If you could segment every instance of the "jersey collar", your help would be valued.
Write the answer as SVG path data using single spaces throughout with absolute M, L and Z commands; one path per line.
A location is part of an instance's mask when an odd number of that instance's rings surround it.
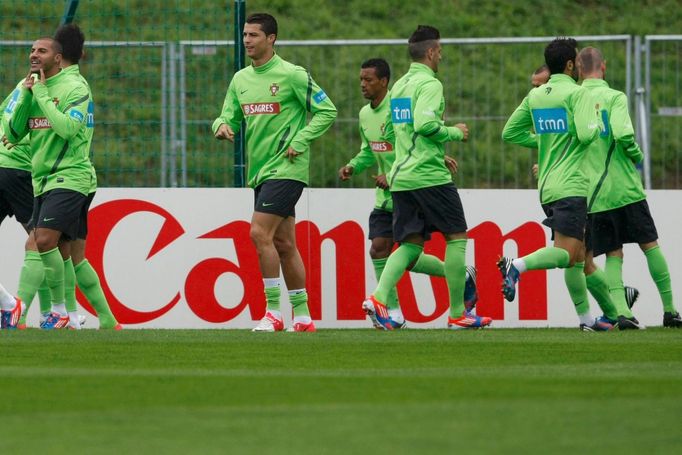
M 566 74 L 561 73 L 557 73 L 550 76 L 549 82 L 554 83 L 560 82 L 562 83 L 569 82 L 575 84 L 577 84 L 575 80 L 570 76 Z
M 410 66 L 409 72 L 413 73 L 415 72 L 419 72 L 426 73 L 433 77 L 435 77 L 435 73 L 431 68 L 424 64 L 416 62 L 412 62 Z
M 609 85 L 605 80 L 596 78 L 590 78 L 583 80 L 583 81 L 581 85 L 585 87 L 609 87 Z
M 272 58 L 266 63 L 262 65 L 257 67 L 253 66 L 253 64 L 251 65 L 253 69 L 256 73 L 263 73 L 269 70 L 277 64 L 281 59 L 276 53 L 274 53 Z

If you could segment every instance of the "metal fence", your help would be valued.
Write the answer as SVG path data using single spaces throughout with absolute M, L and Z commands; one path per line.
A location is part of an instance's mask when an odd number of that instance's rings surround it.
M 644 177 L 647 188 L 682 188 L 682 149 L 682 35 L 652 35 L 635 39 L 635 55 L 639 62 L 643 59 L 643 71 L 636 76 L 637 98 L 638 139 L 645 151 Z
M 181 40 L 177 41 L 87 41 L 88 57 L 82 63 L 82 70 L 92 86 L 97 105 L 97 128 L 93 145 L 94 161 L 98 168 L 101 186 L 157 186 L 212 187 L 233 186 L 233 150 L 231 144 L 214 140 L 209 127 L 218 114 L 232 73 L 233 42 Z M 443 60 L 438 71 L 446 92 L 446 123 L 467 122 L 472 133 L 468 144 L 449 144 L 449 151 L 461 164 L 456 184 L 463 188 L 534 188 L 530 168 L 535 159 L 534 152 L 502 143 L 499 135 L 507 118 L 529 90 L 530 73 L 543 62 L 543 48 L 553 37 L 443 39 Z M 679 143 L 682 139 L 680 96 L 680 70 L 681 36 L 609 36 L 576 36 L 581 46 L 599 46 L 608 60 L 608 79 L 611 86 L 630 94 L 638 136 L 652 165 L 643 167 L 648 187 L 657 188 L 681 188 Z M 405 40 L 319 40 L 311 41 L 277 41 L 277 51 L 284 58 L 308 69 L 338 107 L 340 113 L 332 129 L 312 145 L 311 187 L 371 186 L 370 172 L 356 178 L 350 184 L 337 181 L 336 171 L 358 151 L 357 112 L 366 102 L 360 94 L 358 79 L 360 63 L 370 57 L 383 57 L 391 63 L 394 81 L 409 67 Z M 0 73 L 7 94 L 23 73 L 9 74 L 8 68 L 24 67 L 31 41 L 0 41 L 3 68 Z

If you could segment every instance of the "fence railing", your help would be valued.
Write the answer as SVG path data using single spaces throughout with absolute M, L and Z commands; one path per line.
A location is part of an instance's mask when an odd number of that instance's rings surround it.
M 214 139 L 209 127 L 218 114 L 232 73 L 233 41 L 183 41 L 87 41 L 88 58 L 82 61 L 82 71 L 90 83 L 96 102 L 96 132 L 92 150 L 102 186 L 233 187 L 233 152 L 231 144 Z M 532 188 L 536 185 L 529 170 L 535 161 L 535 153 L 502 143 L 499 135 L 508 116 L 528 92 L 531 72 L 543 62 L 543 48 L 553 37 L 443 39 L 443 58 L 439 71 L 447 103 L 445 117 L 446 123 L 467 122 L 472 132 L 468 144 L 449 144 L 448 151 L 459 160 L 458 186 L 465 188 Z M 628 35 L 576 36 L 581 46 L 598 46 L 607 58 L 609 85 L 629 94 L 638 139 L 645 152 L 644 177 L 648 188 L 682 188 L 680 149 L 682 138 L 682 77 L 680 70 L 682 35 L 634 37 Z M 372 57 L 383 57 L 391 64 L 394 82 L 409 66 L 405 40 L 337 40 L 277 41 L 277 50 L 283 58 L 305 67 L 328 93 L 340 112 L 332 129 L 312 145 L 311 187 L 341 187 L 335 172 L 359 150 L 357 112 L 366 102 L 360 94 L 358 79 L 361 62 Z M 22 70 L 9 77 L 7 68 L 28 66 L 29 41 L 0 41 L 4 69 L 0 71 L 7 94 L 24 74 Z M 368 173 L 343 186 L 371 186 L 372 180 Z

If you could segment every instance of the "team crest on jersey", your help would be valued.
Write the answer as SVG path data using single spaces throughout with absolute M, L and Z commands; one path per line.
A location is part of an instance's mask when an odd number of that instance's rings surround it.
M 55 97 L 56 98 L 52 98 L 54 99 L 52 100 L 56 107 L 57 106 L 59 105 L 59 99 Z
M 272 96 L 276 96 L 280 89 L 277 83 L 272 83 L 270 87 L 270 91 Z
M 382 123 L 380 126 L 380 130 L 382 135 L 385 134 L 385 123 Z

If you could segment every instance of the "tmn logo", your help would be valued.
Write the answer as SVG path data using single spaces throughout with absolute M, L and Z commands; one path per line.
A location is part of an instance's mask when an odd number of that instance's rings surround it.
M 551 109 L 533 109 L 532 114 L 535 130 L 537 134 L 560 133 L 568 133 L 568 124 L 567 113 L 564 108 L 553 108 Z

